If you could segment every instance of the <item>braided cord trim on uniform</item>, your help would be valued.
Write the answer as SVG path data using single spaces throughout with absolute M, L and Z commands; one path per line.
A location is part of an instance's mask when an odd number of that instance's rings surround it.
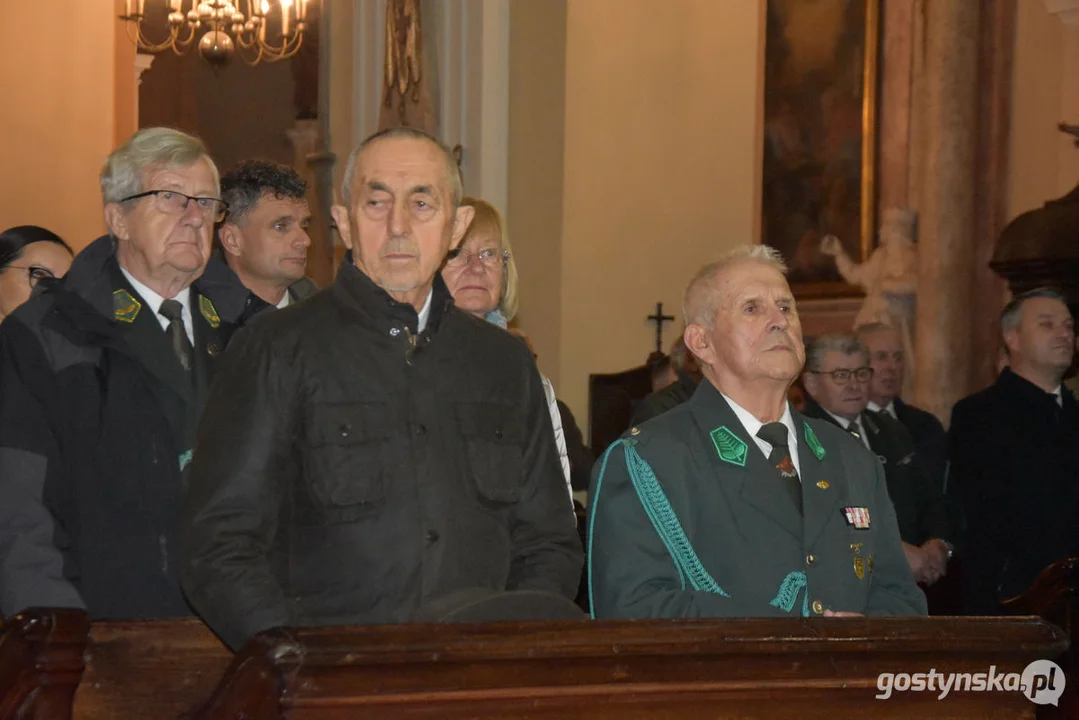
M 793 608 L 798 595 L 807 587 L 807 579 L 805 573 L 800 571 L 793 571 L 786 576 L 782 582 L 777 594 L 768 604 L 789 613 Z M 808 591 L 803 595 L 802 612 L 803 617 L 809 616 Z
M 600 470 L 597 478 L 594 498 L 590 498 L 591 510 L 589 514 L 589 522 L 587 544 L 588 587 L 589 609 L 591 619 L 595 620 L 593 581 L 593 541 L 594 523 L 603 481 L 609 455 L 622 442 L 619 440 L 612 443 L 603 454 Z
M 695 590 L 701 590 L 729 597 L 728 593 L 722 589 L 701 563 L 660 485 L 652 468 L 635 450 L 635 440 L 624 440 L 626 465 L 635 489 L 648 517 L 667 548 L 679 572 L 684 590 L 686 578 Z

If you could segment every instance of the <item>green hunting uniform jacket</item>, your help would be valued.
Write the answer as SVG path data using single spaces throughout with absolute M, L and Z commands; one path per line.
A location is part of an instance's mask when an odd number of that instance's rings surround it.
M 851 435 L 824 421 L 806 418 L 793 411 L 803 493 L 801 512 L 784 488 L 781 476 L 748 433 L 724 397 L 704 379 L 689 402 L 631 430 L 601 456 L 594 469 L 590 497 L 588 573 L 594 618 L 772 617 L 821 615 L 826 610 L 856 612 L 868 615 L 925 615 L 927 604 L 908 567 L 880 461 Z

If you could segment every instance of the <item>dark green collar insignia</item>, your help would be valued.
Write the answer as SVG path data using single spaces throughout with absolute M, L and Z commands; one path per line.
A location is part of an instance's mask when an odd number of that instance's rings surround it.
M 201 313 L 211 327 L 215 329 L 219 327 L 221 322 L 220 318 L 215 308 L 210 300 L 203 295 L 199 295 L 199 307 Z
M 129 292 L 125 289 L 117 289 L 113 294 L 114 318 L 119 321 L 133 324 L 142 308 L 142 304 Z
M 710 435 L 719 456 L 724 461 L 744 468 L 746 462 L 748 449 L 746 443 L 724 425 L 711 431 Z
M 812 429 L 807 422 L 804 422 L 804 435 L 807 445 L 811 451 L 818 460 L 823 460 L 826 454 L 826 452 Z

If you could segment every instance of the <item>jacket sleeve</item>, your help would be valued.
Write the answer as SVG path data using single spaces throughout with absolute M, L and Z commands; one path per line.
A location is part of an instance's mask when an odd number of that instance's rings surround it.
M 1001 614 L 997 589 L 1003 564 L 1014 543 L 1007 511 L 1008 506 L 1007 491 L 1002 475 L 1008 466 L 1005 450 L 1007 444 L 1000 441 L 981 418 L 984 412 L 966 402 L 960 402 L 954 407 L 949 434 L 951 460 L 949 479 L 961 501 L 966 523 L 964 543 L 964 610 L 971 614 Z
M 588 577 L 593 617 L 597 619 L 636 619 L 726 617 L 790 617 L 787 612 L 769 605 L 755 605 L 749 608 L 729 597 L 705 590 L 686 589 L 670 553 L 649 519 L 628 474 L 622 440 L 615 442 L 596 462 L 590 491 Z
M 546 376 L 540 375 L 554 434 L 555 444 L 570 500 L 570 506 L 573 507 L 573 491 L 571 483 L 571 476 L 570 463 L 567 448 L 567 442 L 559 409 L 553 385 Z
M 291 384 L 291 372 L 256 324 L 238 336 L 223 357 L 200 423 L 183 514 L 184 551 L 182 581 L 189 602 L 206 623 L 234 650 L 252 636 L 265 629 L 294 623 L 285 595 L 271 570 L 267 554 L 277 532 L 278 514 L 288 486 L 291 463 L 294 388 Z
M 877 528 L 878 535 L 870 593 L 865 614 L 869 616 L 896 616 L 927 615 L 926 597 L 916 583 L 903 550 L 894 508 L 889 495 L 882 465 L 874 460 L 875 514 L 870 520 Z
M 557 593 L 571 599 L 575 598 L 580 583 L 583 554 L 571 505 L 567 504 L 567 482 L 560 465 L 552 428 L 551 416 L 539 374 L 529 356 L 527 360 L 525 443 L 522 473 L 522 497 L 516 506 L 511 528 L 513 552 L 507 590 L 538 590 Z
M 85 607 L 80 595 L 64 574 L 64 558 L 55 541 L 60 529 L 43 498 L 47 473 L 59 471 L 59 450 L 44 407 L 34 389 L 50 392 L 55 388 L 55 381 L 39 342 L 17 318 L 10 318 L 0 326 L 0 614 L 8 616 L 30 607 Z

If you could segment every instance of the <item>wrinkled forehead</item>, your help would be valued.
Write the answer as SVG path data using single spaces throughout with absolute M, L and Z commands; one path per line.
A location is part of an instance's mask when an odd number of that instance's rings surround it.
M 431 142 L 420 138 L 399 137 L 376 140 L 358 155 L 355 173 L 356 185 L 362 189 L 369 189 L 373 183 L 380 184 L 395 192 L 412 192 L 421 187 L 440 197 L 448 197 L 450 193 L 448 171 L 443 152 Z
M 820 366 L 821 372 L 828 372 L 838 369 L 846 369 L 853 370 L 861 367 L 865 365 L 867 359 L 863 354 L 859 352 L 851 354 L 847 354 L 841 351 L 834 350 L 826 353 L 821 360 Z
M 1020 325 L 1029 322 L 1037 322 L 1043 319 L 1047 319 L 1059 322 L 1072 319 L 1072 315 L 1064 303 L 1053 298 L 1041 297 L 1027 299 L 1021 306 Z
M 218 194 L 218 182 L 213 168 L 206 158 L 200 158 L 193 163 L 186 165 L 154 165 L 143 168 L 140 176 L 142 189 L 170 189 L 197 195 L 214 196 Z
M 724 303 L 736 305 L 751 299 L 778 301 L 784 300 L 793 301 L 793 296 L 786 278 L 779 270 L 765 263 L 753 261 L 741 261 L 733 264 L 721 271 L 717 279 Z

